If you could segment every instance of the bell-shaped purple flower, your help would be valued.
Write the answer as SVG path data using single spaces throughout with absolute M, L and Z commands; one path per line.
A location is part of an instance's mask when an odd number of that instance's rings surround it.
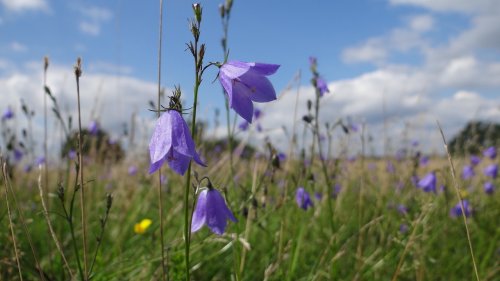
M 2 120 L 6 120 L 11 119 L 14 117 L 14 114 L 11 108 L 9 107 L 7 107 L 7 108 L 3 114 L 2 115 Z
M 138 170 L 137 166 L 133 165 L 129 166 L 128 170 L 128 174 L 132 176 L 136 175 L 138 171 Z
M 393 161 L 387 161 L 386 165 L 386 169 L 387 173 L 393 174 L 395 172 L 395 168 L 393 163 L 391 162 Z
M 305 210 L 306 210 L 310 207 L 313 207 L 313 203 L 308 192 L 302 187 L 299 187 L 296 192 L 296 201 L 299 207 Z
M 89 134 L 95 136 L 98 134 L 99 130 L 99 124 L 94 120 L 92 120 L 89 125 L 88 128 Z
M 20 150 L 16 148 L 13 150 L 14 156 L 15 161 L 19 161 L 18 162 L 23 158 L 23 154 L 21 150 L 20 152 Z
M 235 222 L 237 221 L 233 214 L 227 206 L 224 199 L 218 190 L 209 187 L 209 188 L 202 190 L 199 195 L 193 215 L 191 226 L 191 232 L 195 232 L 202 228 L 206 224 L 213 233 L 220 235 L 224 233 L 227 223 L 227 218 Z
M 462 211 L 460 202 L 459 202 L 451 209 L 450 214 L 453 217 L 457 217 L 462 215 Z M 464 213 L 466 217 L 470 217 L 470 216 L 472 213 L 472 208 L 469 203 L 468 200 L 462 200 L 463 205 L 464 209 Z
M 419 162 L 421 166 L 426 166 L 429 162 L 429 157 L 427 156 L 423 156 L 421 157 Z
M 481 158 L 475 155 L 471 155 L 470 158 L 470 163 L 472 166 L 476 166 L 481 162 Z
M 321 97 L 326 93 L 328 93 L 330 92 L 327 84 L 324 79 L 320 78 L 322 77 L 317 77 L 315 83 L 316 87 L 318 90 L 320 94 L 320 98 Z
M 230 107 L 234 109 L 240 116 L 250 123 L 252 122 L 253 110 L 253 102 L 268 102 L 276 99 L 276 93 L 271 83 L 266 77 L 275 73 L 280 66 L 275 64 L 251 63 L 236 61 L 228 61 L 220 67 L 219 74 L 219 80 L 228 95 L 229 103 Z
M 462 174 L 462 179 L 466 180 L 472 178 L 475 174 L 475 173 L 472 166 L 471 165 L 467 165 L 463 167 Z
M 262 115 L 262 111 L 260 109 L 256 108 L 254 111 L 254 118 L 255 120 L 259 119 Z
M 156 124 L 154 132 L 149 145 L 151 164 L 149 172 L 152 173 L 159 169 L 165 161 L 166 161 L 172 170 L 181 175 L 185 173 L 192 158 L 198 165 L 206 166 L 200 158 L 197 152 L 189 130 L 185 121 L 177 110 L 168 110 L 161 115 Z
M 498 165 L 496 164 L 489 164 L 484 170 L 484 174 L 489 177 L 494 178 L 496 178 L 498 174 Z
M 484 191 L 485 193 L 490 195 L 493 194 L 495 188 L 493 184 L 494 183 L 487 181 L 489 182 L 484 183 Z
M 248 129 L 249 125 L 249 123 L 245 120 L 241 122 L 238 126 L 238 128 L 242 131 L 246 131 Z
M 496 149 L 494 146 L 492 146 L 488 147 L 485 151 L 484 149 L 483 154 L 484 156 L 489 158 L 492 159 L 496 158 L 497 154 Z
M 428 174 L 423 178 L 419 180 L 417 186 L 423 190 L 425 192 L 436 192 L 436 177 L 434 172 L 431 172 Z

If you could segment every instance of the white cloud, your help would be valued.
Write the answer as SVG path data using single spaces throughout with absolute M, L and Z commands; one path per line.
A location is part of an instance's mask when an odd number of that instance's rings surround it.
M 29 49 L 25 45 L 15 41 L 9 44 L 9 48 L 11 51 L 18 52 L 25 52 Z
M 44 0 L 0 0 L 0 3 L 8 10 L 15 12 L 20 12 L 30 10 L 36 10 L 47 11 L 48 9 L 48 5 L 46 1 Z
M 79 27 L 80 31 L 93 36 L 96 36 L 100 34 L 100 26 L 98 23 L 92 22 L 82 21 L 81 23 L 80 21 Z
M 81 14 L 84 19 L 80 21 L 79 28 L 84 33 L 94 36 L 96 36 L 100 34 L 102 24 L 112 19 L 113 14 L 110 10 L 100 7 L 92 6 L 87 7 L 80 7 L 78 10 Z
M 83 75 L 80 80 L 82 115 L 82 126 L 86 127 L 92 119 L 97 119 L 104 129 L 110 132 L 115 137 L 119 137 L 123 131 L 123 124 L 129 125 L 133 113 L 137 112 L 136 137 L 137 143 L 146 143 L 142 148 L 146 152 L 147 142 L 150 136 L 150 129 L 154 123 L 154 114 L 149 111 L 148 100 L 156 100 L 157 86 L 153 83 L 127 76 L 112 75 L 94 71 L 91 67 L 87 69 L 84 61 Z M 43 121 L 43 91 L 41 86 L 42 80 L 42 63 L 34 62 L 24 66 L 18 71 L 14 70 L 0 76 L 1 100 L 0 113 L 8 106 L 12 106 L 20 118 L 16 121 L 19 129 L 26 127 L 25 120 L 21 115 L 20 104 L 21 99 L 27 102 L 29 107 L 35 111 L 34 130 L 42 132 Z M 48 84 L 56 98 L 63 112 L 63 116 L 72 116 L 74 129 L 77 121 L 77 111 L 76 88 L 72 66 L 50 65 L 48 72 Z M 49 110 L 49 131 L 61 132 L 53 114 Z M 51 138 L 53 152 L 56 153 L 59 145 L 61 133 L 56 133 L 57 137 Z M 52 104 L 48 99 L 48 104 L 51 108 Z
M 374 40 L 369 40 L 364 44 L 357 46 L 348 48 L 343 51 L 342 56 L 343 61 L 348 63 L 369 62 L 374 62 L 379 63 L 385 60 L 388 55 L 386 50 L 380 44 L 379 40 L 373 39 Z
M 419 15 L 411 18 L 409 22 L 409 25 L 411 29 L 416 31 L 419 32 L 424 32 L 428 31 L 432 29 L 434 25 L 434 20 L 432 16 L 428 15 Z
M 491 13 L 493 14 L 500 11 L 500 1 L 494 0 L 429 0 L 389 0 L 391 4 L 400 5 L 410 5 L 422 7 L 435 11 L 442 12 L 456 12 L 472 14 L 473 13 Z

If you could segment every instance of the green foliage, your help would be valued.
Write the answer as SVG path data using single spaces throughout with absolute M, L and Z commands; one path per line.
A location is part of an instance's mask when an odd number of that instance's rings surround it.
M 471 121 L 449 142 L 449 146 L 450 152 L 454 155 L 458 153 L 462 155 L 466 153 L 469 154 L 479 154 L 483 148 L 491 146 L 500 146 L 500 124 L 490 123 L 491 122 Z

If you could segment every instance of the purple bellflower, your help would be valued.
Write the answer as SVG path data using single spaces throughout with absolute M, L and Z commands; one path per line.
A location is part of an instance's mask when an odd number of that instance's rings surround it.
M 254 112 L 254 116 L 253 114 L 255 120 L 259 119 L 262 115 L 262 111 L 260 109 L 256 108 L 255 108 Z
M 494 178 L 496 178 L 498 174 L 498 165 L 496 164 L 489 164 L 484 170 L 484 174 L 489 177 Z
M 6 109 L 2 116 L 2 120 L 6 120 L 11 119 L 14 117 L 14 114 L 11 108 L 10 107 L 6 107 L 8 108 Z
M 318 90 L 320 94 L 320 98 L 321 97 L 326 93 L 328 93 L 330 92 L 327 84 L 324 79 L 320 78 L 322 77 L 317 77 L 315 83 L 315 85 Z
M 199 194 L 195 209 L 193 215 L 191 227 L 191 232 L 195 232 L 202 228 L 206 224 L 213 233 L 220 235 L 224 233 L 227 223 L 227 218 L 235 222 L 237 221 L 233 214 L 227 206 L 225 201 L 219 191 L 215 189 L 209 184 L 208 188 L 201 191 Z
M 219 74 L 219 80 L 228 95 L 229 104 L 242 118 L 251 123 L 253 114 L 253 102 L 269 102 L 276 99 L 276 93 L 271 83 L 266 77 L 275 73 L 280 66 L 275 64 L 251 63 L 236 61 L 228 61 L 220 67 Z
M 476 166 L 481 162 L 481 158 L 475 155 L 471 155 L 470 158 L 470 163 L 472 166 Z
M 495 188 L 492 182 L 486 182 L 484 185 L 484 191 L 485 193 L 490 195 L 493 194 Z
M 451 209 L 450 214 L 453 217 L 457 217 L 462 215 L 462 211 L 460 202 L 459 202 Z M 472 208 L 469 203 L 468 200 L 462 200 L 463 205 L 464 209 L 464 213 L 466 217 L 470 217 L 470 216 L 472 213 Z
M 200 158 L 195 149 L 194 141 L 192 139 L 190 132 L 186 123 L 178 110 L 170 109 L 163 113 L 157 121 L 153 135 L 150 142 L 149 147 L 151 162 L 149 173 L 153 173 L 160 168 L 165 161 L 166 161 L 172 170 L 181 175 L 185 173 L 192 158 L 198 165 L 206 166 Z
M 94 120 L 92 121 L 91 122 L 88 127 L 89 134 L 95 136 L 97 135 L 99 130 L 99 126 L 97 122 Z
M 462 174 L 462 179 L 466 180 L 472 178 L 475 174 L 474 169 L 473 171 L 473 166 L 469 165 L 467 165 L 463 167 Z
M 241 122 L 238 126 L 241 131 L 246 131 L 248 129 L 249 125 L 249 123 L 245 120 Z
M 428 174 L 423 178 L 419 180 L 417 186 L 423 190 L 425 192 L 436 192 L 436 177 L 434 173 L 435 172 L 431 172 Z
M 296 201 L 299 207 L 305 210 L 306 210 L 310 207 L 313 207 L 313 203 L 308 192 L 302 187 L 299 187 L 296 192 Z
M 14 158 L 18 163 L 21 159 L 22 161 L 23 155 L 22 151 L 18 150 L 20 149 L 15 148 L 13 152 L 14 154 Z
M 429 162 L 429 157 L 427 156 L 423 156 L 419 159 L 421 160 L 419 161 L 421 166 L 426 166 Z
M 138 170 L 137 166 L 133 165 L 129 166 L 128 170 L 128 174 L 131 176 L 133 176 L 137 174 Z
M 492 146 L 488 147 L 485 151 L 484 149 L 483 154 L 484 156 L 489 158 L 492 159 L 496 158 L 497 154 L 496 149 L 494 146 Z

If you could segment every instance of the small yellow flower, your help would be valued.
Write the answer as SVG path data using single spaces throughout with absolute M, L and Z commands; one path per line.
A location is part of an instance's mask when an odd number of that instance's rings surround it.
M 462 198 L 462 199 L 466 199 L 467 198 L 469 194 L 468 194 L 467 190 L 463 189 L 460 189 L 460 194 Z
M 137 234 L 144 234 L 149 226 L 152 224 L 152 220 L 148 219 L 144 219 L 139 223 L 135 224 L 134 228 L 134 232 Z

